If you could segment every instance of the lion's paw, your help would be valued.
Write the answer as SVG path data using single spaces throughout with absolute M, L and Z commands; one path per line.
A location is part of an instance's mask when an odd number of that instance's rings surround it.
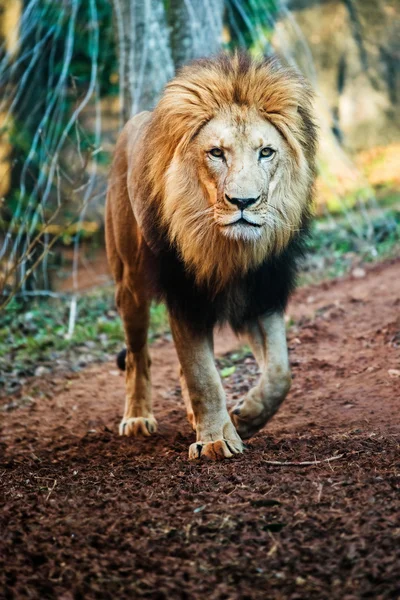
M 128 436 L 149 436 L 157 431 L 157 420 L 151 415 L 147 417 L 143 417 L 123 418 L 119 426 L 119 433 L 122 437 L 123 435 Z
M 195 460 L 204 457 L 213 460 L 220 460 L 233 457 L 235 454 L 239 454 L 243 452 L 243 444 L 239 438 L 234 440 L 228 439 L 230 440 L 223 439 L 207 442 L 199 441 L 190 445 L 189 452 L 189 460 Z
M 238 403 L 232 410 L 230 414 L 233 423 L 241 438 L 248 439 L 254 435 L 265 425 L 269 418 L 271 416 L 262 403 L 246 398 Z

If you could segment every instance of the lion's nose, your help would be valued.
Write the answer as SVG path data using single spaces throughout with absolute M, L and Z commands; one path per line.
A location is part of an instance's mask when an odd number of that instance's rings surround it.
M 240 209 L 243 210 L 247 208 L 255 203 L 259 200 L 260 196 L 259 196 L 255 198 L 240 198 L 230 197 L 226 194 L 225 193 L 225 197 L 228 202 L 236 206 Z

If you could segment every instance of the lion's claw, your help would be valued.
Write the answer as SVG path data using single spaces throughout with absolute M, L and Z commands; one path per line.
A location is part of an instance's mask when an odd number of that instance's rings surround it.
M 124 418 L 121 422 L 119 426 L 119 434 L 122 436 L 137 436 L 142 435 L 147 437 L 156 432 L 157 430 L 157 420 L 151 415 L 147 417 L 142 417 Z
M 226 458 L 231 458 L 236 454 L 243 453 L 243 445 L 239 439 L 233 440 L 220 439 L 215 441 L 205 442 L 197 442 L 192 444 L 189 448 L 189 460 L 196 460 L 205 457 L 212 460 L 220 460 Z

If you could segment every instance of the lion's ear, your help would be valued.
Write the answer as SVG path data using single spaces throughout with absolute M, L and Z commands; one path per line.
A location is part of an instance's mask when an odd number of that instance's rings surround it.
M 285 103 L 284 107 L 282 107 L 281 112 L 287 119 L 292 119 L 295 121 L 298 119 L 300 107 L 300 103 L 296 100 L 295 101 L 294 99 L 289 102 Z

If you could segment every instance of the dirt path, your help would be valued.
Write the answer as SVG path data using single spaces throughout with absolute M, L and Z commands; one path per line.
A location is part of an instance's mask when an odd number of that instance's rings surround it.
M 0 598 L 102 598 L 213 599 L 281 598 L 306 599 L 400 598 L 400 477 L 399 454 L 400 414 L 400 260 L 369 268 L 365 277 L 345 279 L 299 290 L 288 311 L 295 323 L 289 335 L 294 382 L 289 398 L 269 426 L 250 441 L 245 455 L 223 463 L 188 463 L 187 450 L 193 438 L 179 398 L 176 357 L 171 342 L 165 340 L 152 346 L 155 411 L 160 426 L 158 435 L 147 440 L 119 439 L 116 435 L 124 391 L 123 379 L 112 364 L 96 366 L 71 376 L 43 382 L 40 393 L 24 407 L 2 415 L 0 481 L 3 503 L 0 516 Z M 230 403 L 243 394 L 258 376 L 253 358 L 234 355 L 221 361 L 237 368 L 224 382 Z M 222 332 L 217 347 L 219 355 L 238 346 L 231 333 Z M 310 465 L 273 465 L 266 461 L 321 461 L 335 459 Z

